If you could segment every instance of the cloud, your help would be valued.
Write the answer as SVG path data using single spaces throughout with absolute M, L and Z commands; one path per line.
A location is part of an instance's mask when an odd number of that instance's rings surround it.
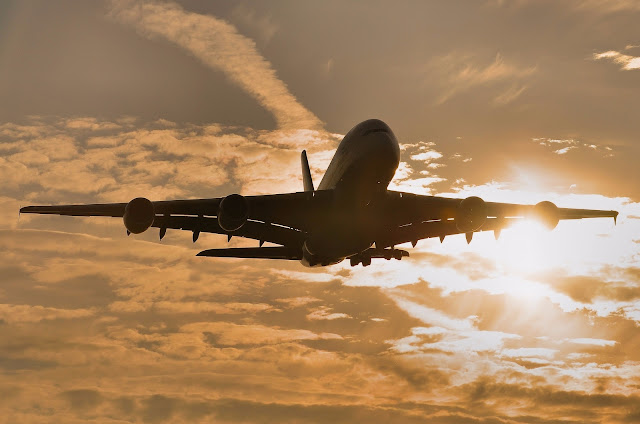
M 420 141 L 416 143 L 405 143 L 400 146 L 404 157 L 409 157 L 409 161 L 401 161 L 397 170 L 389 186 L 389 189 L 402 191 L 419 194 L 427 194 L 431 192 L 432 186 L 438 183 L 446 181 L 445 179 L 433 173 L 433 170 L 446 166 L 442 162 L 437 161 L 443 158 L 443 154 L 435 148 L 435 143 L 431 142 Z M 421 177 L 416 178 L 415 174 L 421 175 Z
M 494 104 L 501 106 L 508 104 L 512 102 L 518 98 L 528 87 L 525 85 L 514 84 L 508 89 L 494 98 Z
M 329 320 L 344 319 L 351 318 L 350 316 L 344 313 L 331 313 L 331 308 L 324 307 L 320 307 L 314 310 L 313 310 L 307 315 L 307 319 L 312 320 Z
M 162 312 L 185 313 L 199 314 L 205 312 L 214 312 L 217 314 L 247 314 L 266 311 L 273 310 L 272 306 L 264 303 L 231 303 L 223 304 L 216 302 L 198 302 L 182 301 L 178 302 L 166 301 L 162 301 L 153 303 L 153 308 Z
M 551 4 L 560 4 L 573 10 L 603 14 L 609 14 L 627 12 L 640 12 L 640 5 L 634 0 L 568 0 L 561 2 L 547 1 L 543 3 Z M 544 2 L 540 0 L 488 0 L 487 4 L 497 7 L 520 7 Z
M 607 274 L 602 275 L 586 276 L 556 276 L 550 279 L 554 288 L 568 295 L 573 299 L 580 302 L 591 303 L 599 299 L 603 300 L 626 301 L 634 301 L 640 298 L 640 286 L 633 279 L 629 279 L 629 283 L 622 281 L 608 281 Z
M 464 54 L 450 53 L 450 54 L 436 58 L 428 66 L 429 71 L 436 73 L 443 82 L 443 91 L 435 103 L 442 104 L 455 96 L 478 87 L 487 86 L 498 92 L 494 96 L 493 102 L 497 105 L 505 105 L 514 101 L 525 91 L 526 87 L 521 81 L 525 80 L 536 72 L 536 67 L 523 67 L 509 63 L 498 53 L 493 61 L 487 65 L 478 65 L 473 63 L 478 61 L 473 56 Z
M 413 155 L 410 156 L 411 160 L 418 161 L 430 161 L 441 158 L 442 154 L 441 153 L 434 150 L 430 150 L 421 153 L 417 153 Z
M 272 16 L 268 15 L 264 15 L 260 16 L 256 11 L 243 4 L 238 4 L 231 12 L 233 19 L 256 32 L 263 43 L 269 43 L 274 36 L 278 31 L 279 27 L 273 20 Z
M 230 323 L 221 322 L 211 323 L 206 323 L 194 323 L 188 324 L 181 329 L 185 332 L 191 332 L 210 333 L 215 336 L 215 343 L 228 346 L 252 344 L 272 344 L 300 340 L 337 339 L 341 339 L 340 335 L 328 333 L 316 334 L 308 330 L 292 329 L 282 329 L 260 325 L 238 325 Z
M 568 339 L 569 342 L 573 343 L 590 345 L 601 346 L 612 346 L 616 344 L 616 341 L 611 340 L 607 340 L 588 338 L 577 338 L 573 339 Z
M 66 122 L 66 127 L 74 129 L 84 129 L 94 131 L 107 130 L 118 129 L 122 127 L 118 124 L 106 121 L 100 121 L 95 118 L 86 118 L 80 118 L 68 119 Z
M 543 383 L 530 387 L 515 384 L 496 382 L 488 377 L 486 379 L 475 382 L 465 387 L 469 394 L 469 400 L 473 402 L 484 403 L 494 402 L 505 407 L 517 399 L 524 402 L 526 406 L 541 405 L 550 408 L 549 415 L 555 413 L 562 414 L 564 419 L 571 419 L 581 421 L 588 420 L 592 414 L 588 410 L 599 408 L 601 412 L 600 419 L 622 422 L 632 407 L 639 400 L 637 396 L 619 394 L 615 395 L 607 394 L 599 394 L 559 389 Z
M 569 151 L 576 148 L 575 146 L 568 146 L 554 151 L 555 154 L 561 155 L 565 154 Z
M 185 197 L 211 197 L 212 190 L 226 186 L 228 191 L 241 191 L 248 194 L 297 191 L 302 187 L 299 159 L 300 150 L 308 147 L 313 166 L 322 165 L 317 158 L 332 150 L 339 136 L 313 130 L 290 130 L 258 131 L 218 125 L 187 126 L 179 128 L 162 125 L 159 129 L 156 122 L 138 124 L 136 129 L 128 125 L 111 126 L 109 122 L 88 118 L 78 118 L 72 121 L 52 119 L 18 127 L 4 123 L 9 139 L 0 145 L 4 190 L 18 200 L 28 192 L 32 198 L 35 189 L 51 198 L 64 198 L 66 202 L 125 201 L 140 194 L 156 200 Z M 68 125 L 69 122 L 90 123 L 86 126 Z M 41 197 L 36 202 L 47 202 Z
M 621 70 L 631 70 L 640 69 L 640 57 L 636 57 L 628 55 L 615 51 L 605 51 L 607 52 L 597 53 L 593 55 L 593 60 L 608 60 L 613 62 L 619 65 Z
M 175 3 L 170 2 L 162 3 L 152 1 L 122 0 L 112 0 L 110 13 L 116 20 L 132 26 L 149 38 L 162 37 L 185 49 L 205 64 L 213 69 L 222 71 L 231 80 L 255 98 L 262 106 L 273 114 L 280 128 L 285 129 L 321 129 L 322 123 L 291 94 L 284 82 L 278 78 L 272 66 L 258 51 L 254 41 L 240 34 L 234 26 L 223 20 L 212 16 L 188 12 Z
M 286 304 L 289 307 L 298 307 L 306 305 L 310 303 L 320 302 L 322 300 L 320 299 L 308 296 L 302 296 L 298 297 L 278 299 L 274 299 L 278 302 Z
M 611 13 L 634 12 L 640 12 L 640 4 L 634 0 L 574 0 L 573 3 L 575 8 L 603 13 Z
M 70 319 L 85 318 L 92 315 L 96 312 L 88 309 L 77 309 L 71 310 L 45 307 L 38 305 L 33 306 L 27 305 L 0 304 L 0 322 L 15 323 L 32 323 L 44 320 Z

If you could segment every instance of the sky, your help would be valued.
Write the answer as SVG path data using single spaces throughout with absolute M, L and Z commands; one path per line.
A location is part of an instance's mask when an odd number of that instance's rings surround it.
M 137 1 L 24 0 L 0 2 L 0 360 L 0 415 L 6 422 L 125 423 L 349 423 L 353 422 L 446 423 L 640 423 L 640 171 L 636 161 L 640 155 L 640 2 L 633 0 L 324 1 Z M 414 193 L 521 203 L 551 200 L 561 207 L 619 210 L 617 226 L 609 219 L 562 222 L 550 233 L 526 223 L 504 231 L 498 241 L 491 233 L 478 233 L 468 245 L 462 235 L 420 242 L 403 261 L 375 261 L 367 268 L 345 264 L 311 270 L 295 262 L 194 257 L 203 248 L 254 246 L 255 242 L 204 233 L 194 245 L 190 233 L 170 230 L 161 242 L 154 230 L 128 238 L 121 219 L 17 215 L 20 205 L 121 202 L 140 196 L 158 200 L 302 191 L 299 151 L 307 148 L 314 181 L 318 183 L 344 133 L 369 117 L 387 121 L 401 143 L 401 163 L 390 188 Z

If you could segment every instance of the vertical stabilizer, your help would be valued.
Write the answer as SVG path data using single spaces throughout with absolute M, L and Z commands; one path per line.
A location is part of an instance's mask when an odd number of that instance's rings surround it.
M 314 187 L 312 179 L 309 165 L 307 157 L 306 150 L 303 150 L 301 156 L 302 173 L 303 179 L 304 191 L 309 191 L 314 192 Z

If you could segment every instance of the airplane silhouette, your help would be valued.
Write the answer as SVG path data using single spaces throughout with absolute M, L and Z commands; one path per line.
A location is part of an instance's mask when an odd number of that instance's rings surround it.
M 394 246 L 409 242 L 415 247 L 418 240 L 437 236 L 442 241 L 448 235 L 465 234 L 467 242 L 471 241 L 474 231 L 493 231 L 497 240 L 503 229 L 521 219 L 531 217 L 540 221 L 549 229 L 554 229 L 560 220 L 600 217 L 617 217 L 618 211 L 559 208 L 551 202 L 545 201 L 532 205 L 487 202 L 476 196 L 461 199 L 420 195 L 387 190 L 400 162 L 399 143 L 388 125 L 376 118 L 359 123 L 345 135 L 317 189 L 313 184 L 305 150 L 301 156 L 304 192 L 253 196 L 234 194 L 219 198 L 152 202 L 145 198 L 136 198 L 127 203 L 45 206 L 30 206 L 19 209 L 21 213 L 53 214 L 75 216 L 106 216 L 123 218 L 127 233 L 141 234 L 150 227 L 159 228 L 160 240 L 165 236 L 167 229 L 191 230 L 194 243 L 202 232 L 225 234 L 228 238 L 241 237 L 259 240 L 259 247 L 210 249 L 200 252 L 197 256 L 299 260 L 304 266 L 325 266 L 338 263 L 348 258 L 352 265 L 370 266 L 372 258 L 401 259 L 410 254 Z M 279 246 L 262 247 L 265 241 Z

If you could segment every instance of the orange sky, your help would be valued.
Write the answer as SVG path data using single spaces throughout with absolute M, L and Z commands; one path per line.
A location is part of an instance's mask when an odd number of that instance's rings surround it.
M 205 2 L 131 1 L 84 2 L 4 1 L 0 6 L 0 315 L 0 416 L 7 422 L 176 422 L 266 423 L 277 422 L 348 423 L 354 422 L 605 423 L 640 422 L 640 195 L 638 186 L 640 70 L 640 2 L 625 0 L 490 0 L 474 2 Z M 225 237 L 203 233 L 194 246 L 189 233 L 170 230 L 161 243 L 155 230 L 129 238 L 120 219 L 17 216 L 18 207 L 33 204 L 122 202 L 141 195 L 154 200 L 301 191 L 299 153 L 306 148 L 317 185 L 342 135 L 361 120 L 374 117 L 387 121 L 400 140 L 403 158 L 391 188 L 425 194 L 474 195 L 493 201 L 533 203 L 549 199 L 560 206 L 620 210 L 617 227 L 608 219 L 561 223 L 551 234 L 526 224 L 505 231 L 497 242 L 490 234 L 477 234 L 468 246 L 463 236 L 421 241 L 406 261 L 375 261 L 369 268 L 342 265 L 310 270 L 295 262 L 199 258 L 194 254 L 205 248 L 228 246 Z M 230 246 L 253 246 L 253 242 L 233 239 Z

